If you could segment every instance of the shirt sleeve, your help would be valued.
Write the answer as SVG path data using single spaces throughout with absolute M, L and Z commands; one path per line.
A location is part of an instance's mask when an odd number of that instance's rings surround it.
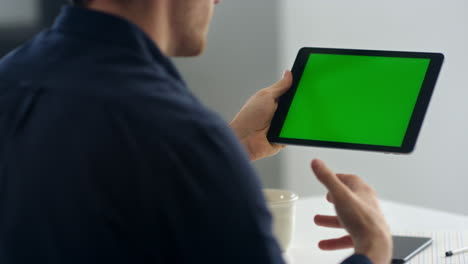
M 138 162 L 139 182 L 145 183 L 139 186 L 138 197 L 144 197 L 139 204 L 144 210 L 131 210 L 132 234 L 139 234 L 133 241 L 138 241 L 138 247 L 145 247 L 162 263 L 233 263 L 280 264 L 284 263 L 281 250 L 272 232 L 272 219 L 263 196 L 259 180 L 244 150 L 231 130 L 222 120 L 214 114 L 196 113 L 189 118 L 171 113 L 171 120 L 156 122 L 141 122 L 129 125 L 123 125 L 121 130 L 128 130 L 122 140 L 134 149 L 130 158 Z
M 358 254 L 355 254 L 343 261 L 342 264 L 372 264 L 372 263 L 367 256 Z
M 216 123 L 207 126 L 203 125 L 192 132 L 193 140 L 179 143 L 171 148 L 176 151 L 174 158 L 182 169 L 179 173 L 186 181 L 185 193 L 191 193 L 190 204 L 199 210 L 186 210 L 183 217 L 199 219 L 187 225 L 187 229 L 180 241 L 193 248 L 188 254 L 194 257 L 203 252 L 204 256 L 199 256 L 199 260 L 208 263 L 244 263 L 269 264 L 284 263 L 280 249 L 272 233 L 272 219 L 265 202 L 257 176 L 241 146 L 227 125 Z

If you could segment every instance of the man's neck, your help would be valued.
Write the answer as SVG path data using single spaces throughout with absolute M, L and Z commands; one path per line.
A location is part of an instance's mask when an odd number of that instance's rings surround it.
M 118 16 L 127 20 L 136 25 L 146 33 L 157 45 L 163 54 L 170 55 L 170 24 L 169 22 L 167 1 L 148 1 L 131 1 L 126 4 L 122 2 L 121 4 L 113 1 L 93 1 L 89 3 L 88 8 L 98 11 Z

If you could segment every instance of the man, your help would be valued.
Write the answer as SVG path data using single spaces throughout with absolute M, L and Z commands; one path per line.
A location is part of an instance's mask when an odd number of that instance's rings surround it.
M 281 252 L 271 232 L 271 219 L 262 196 L 259 183 L 249 161 L 276 154 L 282 147 L 268 143 L 266 135 L 278 98 L 291 86 L 292 76 L 288 71 L 281 81 L 256 93 L 246 104 L 228 127 L 219 117 L 202 106 L 189 90 L 167 56 L 196 56 L 204 50 L 209 23 L 217 0 L 93 0 L 76 2 L 79 7 L 65 7 L 52 27 L 0 60 L 0 263 L 283 263 Z M 390 259 L 391 239 L 373 191 L 356 176 L 332 173 L 320 160 L 314 160 L 311 166 L 319 180 L 329 189 L 328 200 L 336 205 L 337 216 L 316 216 L 315 221 L 320 226 L 346 228 L 351 236 L 321 242 L 319 246 L 325 250 L 353 247 L 357 253 L 343 263 L 388 263 Z

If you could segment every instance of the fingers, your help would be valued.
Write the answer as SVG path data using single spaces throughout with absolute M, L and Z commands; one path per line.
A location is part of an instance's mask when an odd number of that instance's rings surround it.
M 324 164 L 324 162 L 318 159 L 312 161 L 311 167 L 313 171 L 321 183 L 324 184 L 331 194 L 335 200 L 339 196 L 344 195 L 348 192 L 347 188 L 336 175 L 335 173 Z
M 364 181 L 359 177 L 355 175 L 349 174 L 337 174 L 337 176 L 343 184 L 344 184 L 352 190 L 355 191 L 361 188 L 365 185 L 366 185 Z
M 276 144 L 271 144 L 272 153 L 275 154 L 279 152 L 286 147 L 286 145 Z
M 317 216 L 314 217 L 314 221 L 316 225 L 324 227 L 335 228 L 341 228 L 343 227 L 341 223 L 339 221 L 337 216 L 315 215 Z
M 277 98 L 284 94 L 291 86 L 292 85 L 293 77 L 292 73 L 289 71 L 285 71 L 283 78 L 279 81 L 268 88 L 272 93 L 275 98 Z
M 333 204 L 334 203 L 332 195 L 331 195 L 329 191 L 326 196 L 327 201 Z
M 280 149 L 279 150 L 286 148 L 287 145 L 282 144 L 278 144 L 272 143 L 274 144 L 270 144 L 276 149 Z
M 353 247 L 353 243 L 352 238 L 348 235 L 340 238 L 324 240 L 320 241 L 318 245 L 320 249 L 325 250 L 335 250 L 351 248 Z

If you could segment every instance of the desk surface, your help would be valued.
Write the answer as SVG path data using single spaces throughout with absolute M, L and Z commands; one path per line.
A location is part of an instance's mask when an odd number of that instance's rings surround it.
M 329 263 L 338 263 L 353 253 L 353 250 L 346 250 L 329 252 L 319 250 L 317 244 L 321 239 L 337 237 L 346 234 L 341 230 L 318 227 L 314 224 L 313 219 L 316 214 L 326 214 L 335 215 L 333 205 L 329 204 L 324 197 L 312 197 L 299 200 L 297 206 L 295 233 L 293 242 L 291 247 L 285 255 L 287 262 L 292 264 Z M 382 209 L 389 224 L 393 232 L 403 232 L 408 231 L 413 232 L 463 230 L 468 230 L 468 216 L 457 215 L 445 212 L 387 201 L 381 201 Z

